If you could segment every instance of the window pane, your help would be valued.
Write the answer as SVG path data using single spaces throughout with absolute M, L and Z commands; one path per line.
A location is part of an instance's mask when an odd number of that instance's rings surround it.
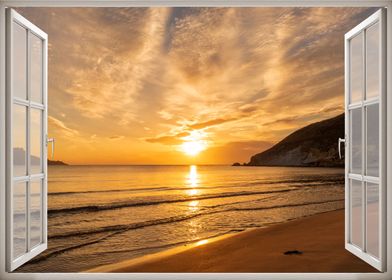
M 30 217 L 31 237 L 31 245 L 30 243 L 31 248 L 32 248 L 40 244 L 41 242 L 42 225 L 41 218 L 41 190 L 42 180 L 31 181 L 31 184 L 30 194 L 31 200 Z
M 350 54 L 351 52 L 350 61 L 350 84 L 351 94 L 350 103 L 354 103 L 362 100 L 363 84 L 363 34 L 362 32 L 350 40 Z
M 350 161 L 350 173 L 362 174 L 362 108 L 357 108 L 359 109 L 354 109 L 350 111 L 351 138 L 350 153 L 351 154 Z
M 378 177 L 379 175 L 379 105 L 375 104 L 367 107 L 366 110 L 366 115 L 367 131 L 366 135 L 367 139 L 366 144 L 367 152 L 366 160 L 367 158 L 366 171 L 366 175 Z
M 41 158 L 42 143 L 41 138 L 42 132 L 41 134 L 42 124 L 42 111 L 37 109 L 31 109 L 31 116 L 30 114 L 31 120 L 30 134 L 31 140 L 31 147 L 30 149 L 31 153 L 30 158 L 31 170 L 31 174 L 41 173 L 42 171 Z
M 31 33 L 30 39 L 31 47 L 31 77 L 30 75 L 31 83 L 31 100 L 42 104 L 42 68 L 43 64 L 42 57 L 43 59 L 42 52 L 42 40 Z
M 350 194 L 351 199 L 350 203 L 351 209 L 350 208 L 351 217 L 350 222 L 351 220 L 350 230 L 351 228 L 351 243 L 356 245 L 361 248 L 363 248 L 363 244 L 362 235 L 363 237 L 362 228 L 362 182 L 354 180 L 350 180 L 350 188 L 351 196 Z
M 25 106 L 13 105 L 13 124 L 12 128 L 13 132 L 13 157 L 14 171 L 13 169 L 14 176 L 23 176 L 27 174 L 26 171 L 26 118 L 27 116 L 26 111 L 27 111 Z
M 14 183 L 13 190 L 13 260 L 26 252 L 26 182 L 18 183 Z
M 13 51 L 12 56 L 13 62 L 12 75 L 12 79 L 13 95 L 23 99 L 27 99 L 27 86 L 26 88 L 27 80 L 27 43 L 26 39 L 27 33 L 26 29 L 22 27 L 16 23 L 13 23 Z
M 378 258 L 379 256 L 379 188 L 378 184 L 367 183 L 367 226 L 366 224 L 367 230 L 367 252 Z
M 368 99 L 379 95 L 379 86 L 380 76 L 379 69 L 380 63 L 379 50 L 380 46 L 379 39 L 380 41 L 379 30 L 379 23 L 375 24 L 366 31 L 366 98 Z

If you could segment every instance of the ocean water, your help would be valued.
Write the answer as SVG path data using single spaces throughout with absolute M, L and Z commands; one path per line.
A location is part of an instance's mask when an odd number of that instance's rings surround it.
M 48 226 L 49 242 L 49 249 L 20 268 L 18 271 L 53 272 L 77 272 L 103 265 L 138 257 L 213 237 L 257 227 L 263 227 L 314 214 L 344 208 L 344 170 L 333 168 L 255 167 L 209 166 L 49 166 Z

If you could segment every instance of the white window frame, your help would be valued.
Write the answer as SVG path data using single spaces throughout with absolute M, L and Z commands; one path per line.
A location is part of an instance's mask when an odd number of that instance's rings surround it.
M 13 190 L 15 182 L 24 182 L 30 184 L 32 180 L 40 179 L 42 183 L 41 195 L 40 199 L 41 203 L 41 243 L 37 246 L 30 248 L 30 234 L 31 230 L 29 226 L 26 227 L 27 239 L 27 252 L 13 260 L 13 241 L 9 240 L 13 238 L 13 212 L 6 213 L 7 224 L 9 225 L 7 229 L 7 252 L 10 252 L 7 256 L 7 270 L 11 271 L 22 265 L 47 249 L 47 165 L 46 161 L 47 155 L 46 143 L 47 121 L 47 43 L 48 38 L 46 34 L 12 9 L 8 9 L 8 14 L 6 19 L 7 23 L 7 45 L 6 47 L 8 55 L 7 72 L 12 74 L 12 69 L 13 63 L 11 62 L 13 49 L 12 42 L 13 31 L 12 33 L 13 23 L 15 23 L 26 29 L 30 33 L 43 41 L 42 82 L 42 104 L 30 100 L 30 95 L 26 100 L 13 96 L 12 86 L 12 76 L 6 77 L 7 92 L 11 93 L 12 97 L 7 100 L 6 109 L 7 118 L 6 126 L 12 128 L 12 109 L 14 104 L 18 104 L 29 110 L 32 109 L 37 109 L 42 112 L 41 127 L 41 141 L 45 143 L 41 147 L 41 167 L 42 173 L 31 175 L 30 174 L 18 177 L 13 177 L 13 156 L 12 149 L 13 137 L 12 133 L 8 133 L 6 152 L 8 153 L 6 166 L 10 167 L 6 175 L 6 182 L 8 189 L 6 189 L 7 202 L 8 204 L 7 209 L 13 210 Z M 28 140 L 26 150 L 28 155 L 30 150 L 30 115 L 26 120 L 27 136 Z M 29 220 L 28 215 L 30 215 L 29 202 L 30 192 L 26 192 L 26 219 Z M 27 52 L 28 50 L 27 60 L 30 60 L 30 55 L 29 44 L 27 40 Z M 31 67 L 27 67 L 27 79 L 30 75 Z M 27 91 L 30 92 L 30 83 L 27 83 Z M 28 168 L 30 164 L 28 159 L 26 160 Z
M 392 45 L 392 0 L 268 0 L 171 0 L 79 0 L 0 0 L 0 279 L 6 280 L 11 279 L 41 279 L 45 280 L 70 279 L 187 279 L 320 279 L 358 279 L 371 280 L 392 279 L 392 167 Z M 236 274 L 198 273 L 194 274 L 174 273 L 123 273 L 119 274 L 107 273 L 6 273 L 5 243 L 6 231 L 6 220 L 5 209 L 6 195 L 5 188 L 6 184 L 5 139 L 5 123 L 6 119 L 5 112 L 6 50 L 5 45 L 6 39 L 5 18 L 5 11 L 7 7 L 192 7 L 198 7 L 381 7 L 387 7 L 387 109 L 387 153 L 386 158 L 387 164 L 386 168 L 387 192 L 387 216 L 389 221 L 386 226 L 388 233 L 386 237 L 387 245 L 386 273 L 252 273 Z
M 384 41 L 386 28 L 386 22 L 384 22 L 384 13 L 386 13 L 385 9 L 380 9 L 351 30 L 345 34 L 345 134 L 350 130 L 349 111 L 353 109 L 360 109 L 365 110 L 366 107 L 374 104 L 379 104 L 379 129 L 380 133 L 379 138 L 380 143 L 379 162 L 379 176 L 375 177 L 364 175 L 353 174 L 349 172 L 350 164 L 350 146 L 352 142 L 350 133 L 345 135 L 346 140 L 345 159 L 345 172 L 346 176 L 345 181 L 345 248 L 352 253 L 381 271 L 385 271 L 386 267 L 385 263 L 386 257 L 385 242 L 386 224 L 384 212 L 386 214 L 386 169 L 386 156 L 382 153 L 386 148 L 385 138 L 386 134 L 385 124 L 386 120 L 385 115 L 386 107 L 386 78 L 385 73 L 386 67 L 386 42 Z M 350 40 L 377 22 L 379 23 L 380 33 L 380 39 L 379 44 L 381 60 L 379 72 L 381 76 L 379 82 L 380 94 L 376 97 L 362 101 L 355 102 L 354 104 L 350 104 L 350 53 Z M 349 180 L 352 179 L 364 183 L 373 183 L 379 185 L 380 191 L 379 210 L 380 216 L 379 241 L 380 239 L 379 252 L 379 260 L 358 247 L 350 243 L 350 218 L 351 214 L 350 195 L 350 185 Z M 363 72 L 364 84 L 366 77 L 366 63 L 365 46 L 363 49 L 363 59 L 364 63 Z M 366 167 L 365 152 L 363 152 L 362 159 L 362 174 Z M 365 135 L 365 116 L 362 112 L 362 131 L 364 137 Z M 363 227 L 365 227 L 366 206 L 363 209 Z M 364 228 L 363 243 L 366 248 L 366 230 Z M 363 46 L 367 45 L 363 32 Z M 365 150 L 367 144 L 363 142 Z M 363 194 L 363 201 L 367 195 Z M 364 200 L 362 205 L 366 205 Z M 365 84 L 362 89 L 365 90 Z

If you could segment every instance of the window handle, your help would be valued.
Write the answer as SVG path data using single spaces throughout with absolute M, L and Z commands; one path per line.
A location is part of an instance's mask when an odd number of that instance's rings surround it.
M 51 157 L 52 161 L 54 157 L 55 143 L 55 138 L 47 138 L 47 142 L 46 145 L 48 146 L 49 143 L 52 143 Z
M 341 143 L 346 143 L 346 140 L 341 138 L 339 138 L 338 141 L 338 147 L 339 159 L 342 159 L 341 150 Z

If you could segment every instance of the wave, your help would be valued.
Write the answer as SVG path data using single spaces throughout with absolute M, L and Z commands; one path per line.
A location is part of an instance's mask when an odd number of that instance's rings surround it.
M 77 236 L 89 234 L 95 234 L 107 232 L 116 232 L 121 231 L 121 232 L 153 226 L 165 224 L 187 220 L 201 216 L 214 214 L 226 212 L 241 211 L 255 211 L 275 209 L 280 208 L 284 208 L 306 206 L 313 205 L 330 203 L 335 202 L 344 201 L 344 199 L 336 199 L 332 200 L 316 201 L 302 203 L 298 203 L 278 205 L 269 206 L 253 207 L 244 207 L 238 208 L 238 207 L 220 210 L 201 212 L 186 215 L 182 215 L 171 217 L 141 222 L 132 224 L 108 226 L 89 230 L 81 231 L 75 231 L 67 233 L 61 234 L 54 234 L 49 236 L 49 238 L 67 238 L 73 236 Z
M 108 251 L 104 252 L 105 254 L 118 253 L 127 253 L 144 251 L 148 250 L 152 250 L 167 249 L 173 247 L 190 244 L 203 240 L 208 239 L 215 238 L 224 235 L 236 233 L 244 231 L 246 229 L 233 229 L 231 230 L 202 238 L 195 239 L 187 241 L 183 241 L 156 246 L 145 247 L 133 249 L 118 250 L 112 251 Z M 52 257 L 62 254 L 66 252 L 86 246 L 95 244 L 100 242 L 114 235 L 115 234 L 110 234 L 106 236 L 101 238 L 100 238 L 87 242 L 73 246 L 42 254 L 31 260 L 29 264 L 37 263 L 45 260 Z
M 306 182 L 306 186 L 314 186 L 334 184 L 344 184 L 344 177 L 339 176 L 333 177 L 329 177 L 327 178 L 318 176 L 313 178 L 296 179 L 276 180 L 263 180 L 251 182 L 242 183 L 236 182 L 236 184 L 230 185 L 227 184 L 214 186 L 208 186 L 198 187 L 201 189 L 216 189 L 229 188 L 236 187 L 234 188 L 249 187 L 259 185 L 263 186 L 264 185 L 289 184 L 302 185 Z M 126 192 L 149 191 L 166 191 L 185 190 L 189 187 L 172 187 L 168 186 L 166 187 L 147 187 L 139 188 L 119 189 L 97 190 L 78 191 L 58 192 L 51 192 L 47 194 L 50 196 L 72 195 L 85 194 L 108 193 Z
M 69 208 L 49 209 L 48 211 L 48 215 L 53 215 L 61 213 L 69 213 L 92 212 L 110 210 L 121 208 L 125 208 L 146 206 L 150 206 L 155 205 L 172 203 L 187 202 L 195 200 L 202 200 L 220 198 L 255 195 L 277 193 L 282 193 L 289 192 L 295 190 L 293 187 L 288 189 L 274 190 L 269 191 L 247 192 L 232 192 L 221 194 L 216 194 L 201 196 L 194 196 L 185 198 L 181 198 L 168 200 L 144 201 L 129 202 L 123 203 L 112 204 L 100 205 L 92 205 Z
M 105 193 L 111 193 L 124 192 L 143 191 L 149 191 L 164 190 L 168 190 L 172 188 L 168 187 L 153 187 L 151 188 L 140 188 L 124 189 L 120 189 L 100 190 L 81 191 L 77 191 L 71 192 L 73 191 L 67 192 L 51 192 L 47 194 L 50 196 L 56 196 L 69 195 L 86 194 Z
M 231 202 L 227 203 L 222 203 L 215 205 L 210 205 L 198 206 L 199 209 L 202 210 L 208 211 L 210 209 L 220 208 L 229 206 L 234 205 L 242 204 L 247 203 L 252 203 L 257 202 L 274 199 L 274 198 L 279 197 L 279 194 L 275 194 L 277 195 L 270 195 L 262 198 L 256 199 L 247 200 Z M 49 225 L 54 226 L 62 226 L 66 224 L 74 224 L 75 222 L 70 220 L 65 222 L 63 221 L 53 222 Z M 87 222 L 91 221 L 89 220 L 83 220 L 81 221 Z
M 104 236 L 79 244 L 50 252 L 44 253 L 29 262 L 31 264 L 43 261 L 51 257 L 59 255 L 70 251 L 101 242 L 107 239 L 130 230 L 138 229 L 144 227 L 152 226 L 183 221 L 204 215 L 208 215 L 226 212 L 239 211 L 253 211 L 275 209 L 279 208 L 296 207 L 315 205 L 344 201 L 344 199 L 334 199 L 336 200 L 316 201 L 303 203 L 280 205 L 260 207 L 234 208 L 223 210 L 219 210 L 206 213 L 198 213 L 194 214 L 167 218 L 149 221 L 128 225 L 119 225 L 101 228 L 89 231 L 83 231 L 73 232 L 66 234 L 55 235 L 49 236 L 50 239 L 59 238 L 66 238 L 74 236 L 78 236 L 88 234 L 94 234 L 108 232 L 110 232 Z M 113 252 L 128 252 L 146 250 L 161 249 L 199 241 L 203 239 L 195 240 L 194 240 L 162 245 L 163 246 L 146 247 L 137 249 L 118 251 Z M 227 232 L 204 238 L 202 239 L 211 238 L 230 233 L 243 231 L 245 229 L 234 229 Z
M 310 183 L 312 182 L 317 183 L 315 182 L 322 183 L 344 183 L 345 179 L 344 175 L 342 176 L 329 176 L 328 178 L 321 176 L 315 176 L 304 178 L 284 179 L 264 180 L 252 182 L 247 183 L 248 186 L 260 184 L 294 184 L 299 183 L 297 184 Z
M 218 237 L 229 234 L 238 233 L 246 230 L 244 229 L 231 229 L 231 230 L 213 235 L 201 238 L 194 239 L 186 241 L 180 241 L 178 242 L 165 244 L 157 246 L 144 247 L 133 249 L 116 250 L 112 251 L 106 251 L 103 253 L 117 253 L 132 252 L 136 252 L 148 250 L 161 249 L 167 249 L 167 248 L 196 243 L 196 242 L 208 239 L 210 239 Z

